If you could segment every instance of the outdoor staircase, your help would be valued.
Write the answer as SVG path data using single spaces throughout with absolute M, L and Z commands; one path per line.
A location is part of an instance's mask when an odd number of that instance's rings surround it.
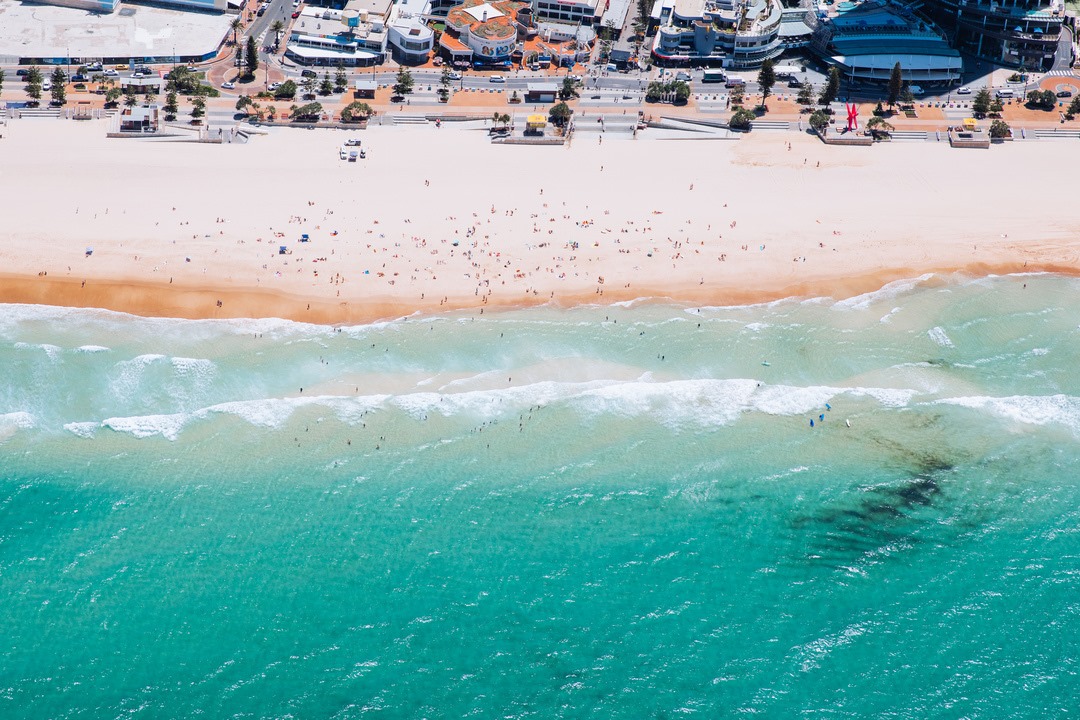
M 19 118 L 49 118 L 56 119 L 60 118 L 63 112 L 60 108 L 22 108 L 17 111 Z
M 1036 129 L 1032 131 L 1036 139 L 1080 139 L 1080 130 L 1058 130 Z
M 893 141 L 926 141 L 929 137 L 929 133 L 925 131 L 890 131 L 890 136 Z
M 791 126 L 791 122 L 786 121 L 753 120 L 752 125 L 752 130 L 790 130 Z
M 425 115 L 403 115 L 395 114 L 391 116 L 392 124 L 396 126 L 399 125 L 421 125 L 429 123 Z

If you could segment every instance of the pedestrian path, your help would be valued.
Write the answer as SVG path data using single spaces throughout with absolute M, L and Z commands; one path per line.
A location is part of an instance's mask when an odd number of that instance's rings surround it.
M 1070 69 L 1071 70 L 1051 70 L 1044 75 L 1048 76 L 1068 77 L 1072 76 L 1075 78 L 1074 71 Z

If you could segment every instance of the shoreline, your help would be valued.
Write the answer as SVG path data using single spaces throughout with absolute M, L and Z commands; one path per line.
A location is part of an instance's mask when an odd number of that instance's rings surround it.
M 1080 275 L 1080 210 L 1067 183 L 1048 183 L 1036 199 L 1016 199 L 1003 189 L 1009 177 L 1035 177 L 1060 159 L 1060 146 L 1050 143 L 976 151 L 949 150 L 926 143 L 891 143 L 869 149 L 825 146 L 810 136 L 754 134 L 733 142 L 666 142 L 660 138 L 603 135 L 558 148 L 492 145 L 484 133 L 468 129 L 379 128 L 362 133 L 368 158 L 359 164 L 339 161 L 337 131 L 280 129 L 244 145 L 193 145 L 105 138 L 101 121 L 73 124 L 28 121 L 12 124 L 0 186 L 0 302 L 103 308 L 146 317 L 210 318 L 271 317 L 321 324 L 361 323 L 420 314 L 536 306 L 569 307 L 650 299 L 706 305 L 745 305 L 793 297 L 850 297 L 926 273 L 980 275 L 1039 271 Z
M 958 268 L 906 268 L 886 270 L 854 278 L 826 278 L 793 286 L 752 290 L 690 287 L 643 293 L 614 290 L 601 298 L 593 294 L 571 297 L 482 304 L 461 297 L 444 304 L 407 304 L 387 298 L 358 302 L 340 302 L 257 289 L 218 289 L 126 281 L 94 280 L 85 283 L 77 280 L 0 274 L 0 305 L 17 304 L 77 309 L 97 309 L 146 318 L 198 320 L 277 319 L 315 325 L 342 326 L 365 324 L 472 311 L 499 313 L 538 307 L 569 309 L 581 307 L 607 307 L 622 303 L 726 307 L 746 307 L 779 301 L 824 298 L 840 301 L 874 292 L 892 283 L 916 279 L 926 274 L 941 279 L 959 276 L 974 279 L 997 276 L 1045 274 L 1080 278 L 1080 270 L 1071 266 L 993 265 L 981 263 Z

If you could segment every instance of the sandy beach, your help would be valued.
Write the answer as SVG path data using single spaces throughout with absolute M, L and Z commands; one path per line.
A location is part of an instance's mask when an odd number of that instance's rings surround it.
M 647 297 L 714 304 L 748 303 L 792 295 L 851 296 L 900 278 L 931 272 L 995 273 L 1048 270 L 1071 273 L 1080 269 L 1080 213 L 1059 169 L 1068 146 L 1051 142 L 1009 143 L 983 151 L 950 149 L 943 143 L 887 143 L 868 148 L 826 147 L 814 138 L 793 133 L 754 132 L 738 141 L 669 139 L 581 133 L 569 147 L 492 146 L 484 130 L 449 127 L 377 127 L 361 132 L 277 128 L 247 144 L 223 145 L 107 139 L 103 123 L 24 120 L 9 124 L 0 145 L 0 301 L 108 308 L 143 315 L 183 317 L 280 317 L 320 323 L 358 322 L 452 309 L 608 302 Z M 340 161 L 337 148 L 352 134 L 362 138 L 369 157 L 356 163 Z

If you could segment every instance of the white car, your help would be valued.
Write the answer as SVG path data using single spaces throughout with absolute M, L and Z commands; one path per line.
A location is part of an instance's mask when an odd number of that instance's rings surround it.
M 447 77 L 452 80 L 460 80 L 462 77 L 461 73 L 457 71 L 452 71 L 448 73 Z
M 275 82 L 276 83 L 272 83 L 267 87 L 268 92 L 273 92 L 277 90 L 281 85 L 281 83 Z
M 132 73 L 131 77 L 137 79 L 146 77 L 145 73 L 139 72 L 135 72 L 133 73 Z
M 506 83 L 505 77 L 501 75 L 493 75 L 488 78 L 489 82 L 494 83 Z
M 222 84 L 222 88 L 225 89 L 234 89 L 235 87 L 235 83 L 230 81 Z
M 119 72 L 114 69 L 111 68 L 104 70 L 103 75 L 110 77 L 115 77 L 119 76 Z
M 968 87 L 964 86 L 966 87 L 961 87 L 956 90 L 956 94 L 963 95 L 972 94 L 972 90 Z
M 46 78 L 43 82 L 41 89 L 44 91 L 48 91 L 51 90 L 52 85 L 50 80 Z

